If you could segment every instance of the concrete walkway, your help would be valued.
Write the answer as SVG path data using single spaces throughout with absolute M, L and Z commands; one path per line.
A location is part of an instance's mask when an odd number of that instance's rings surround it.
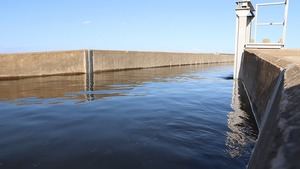
M 288 62 L 288 64 L 295 64 L 300 65 L 300 49 L 261 49 L 257 50 L 258 49 L 254 50 L 246 50 L 251 53 L 255 53 L 257 55 L 261 57 L 268 58 L 270 58 L 272 61 L 272 57 L 278 59 L 276 62 Z M 286 65 L 278 63 L 283 67 L 287 66 Z

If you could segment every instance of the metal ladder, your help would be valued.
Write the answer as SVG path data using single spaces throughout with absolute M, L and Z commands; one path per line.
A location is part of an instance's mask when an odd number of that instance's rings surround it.
M 289 0 L 286 0 L 282 2 L 276 2 L 264 3 L 256 4 L 256 15 L 254 25 L 254 38 L 253 36 L 254 42 L 246 43 L 246 48 L 277 48 L 279 49 L 284 47 L 285 45 L 286 36 L 287 26 L 288 16 L 289 4 Z M 258 27 L 263 26 L 277 26 L 279 25 L 283 26 L 283 28 L 280 42 L 274 43 L 258 43 L 257 40 L 256 42 L 257 38 Z M 259 10 L 260 6 L 261 8 L 263 6 L 284 6 L 285 10 L 284 15 L 284 20 L 281 22 L 258 22 Z

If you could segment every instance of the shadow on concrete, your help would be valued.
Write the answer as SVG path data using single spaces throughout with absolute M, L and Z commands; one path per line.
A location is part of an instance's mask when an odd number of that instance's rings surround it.
M 276 99 L 270 113 L 266 118 L 265 123 L 262 129 L 250 162 L 249 164 L 249 168 L 284 168 L 289 169 L 300 168 L 299 156 L 300 152 L 299 141 L 300 143 L 300 130 L 299 126 L 300 116 L 300 85 L 297 85 L 284 89 L 285 82 L 282 82 L 278 93 L 277 94 Z

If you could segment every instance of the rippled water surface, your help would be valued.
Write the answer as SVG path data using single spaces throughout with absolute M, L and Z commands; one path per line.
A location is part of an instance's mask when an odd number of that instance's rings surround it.
M 256 128 L 250 115 L 240 109 L 248 105 L 240 103 L 239 93 L 233 90 L 233 81 L 228 77 L 232 76 L 232 65 L 198 65 L 167 68 L 161 68 L 110 72 L 95 74 L 93 81 L 87 81 L 85 75 L 71 76 L 60 76 L 26 79 L 10 81 L 0 81 L 0 169 L 29 169 L 33 168 L 48 169 L 199 169 L 236 169 L 245 168 L 256 136 Z M 231 106 L 233 100 L 233 109 Z

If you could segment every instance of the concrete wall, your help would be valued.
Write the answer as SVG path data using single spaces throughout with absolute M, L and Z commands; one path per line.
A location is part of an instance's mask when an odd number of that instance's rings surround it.
M 184 65 L 193 64 L 216 63 L 233 62 L 233 56 L 231 55 L 202 54 L 182 53 L 153 52 L 145 52 L 123 51 L 99 51 L 95 50 L 93 52 L 94 70 L 95 72 L 102 71 L 125 69 L 146 68 L 168 66 Z
M 242 66 L 240 76 L 244 83 L 247 89 L 251 101 L 252 99 L 252 107 L 255 117 L 257 121 L 258 127 L 260 127 L 266 111 L 268 103 L 271 99 L 273 91 L 276 90 L 275 88 L 281 73 L 281 69 L 280 67 L 269 62 L 260 57 L 258 57 L 254 54 L 246 51 L 242 62 Z
M 66 51 L 64 52 L 45 52 L 35 53 L 13 54 L 0 54 L 0 79 L 5 79 L 21 77 L 36 76 L 50 75 L 65 74 L 72 74 L 85 73 L 85 56 L 84 51 Z
M 283 169 L 281 168 L 289 169 L 300 168 L 300 163 L 299 159 L 300 155 L 300 79 L 300 50 L 277 50 L 273 49 L 267 50 L 258 49 L 256 50 L 247 50 L 244 55 L 240 77 L 248 93 L 259 128 L 260 131 L 259 136 L 248 167 L 250 169 Z
M 202 54 L 180 53 L 147 52 L 139 52 L 117 51 L 82 50 L 78 51 L 48 52 L 16 54 L 0 54 L 0 79 L 12 79 L 16 78 L 38 76 L 68 74 L 81 74 L 89 72 L 116 70 L 127 69 L 144 68 L 192 64 L 209 63 L 233 62 L 233 55 Z

